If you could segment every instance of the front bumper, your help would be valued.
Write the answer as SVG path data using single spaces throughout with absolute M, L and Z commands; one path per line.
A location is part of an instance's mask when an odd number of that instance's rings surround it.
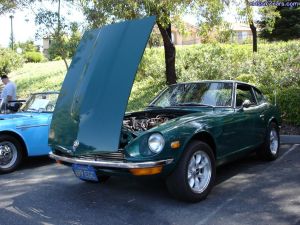
M 137 162 L 120 161 L 104 160 L 96 159 L 98 160 L 87 159 L 83 159 L 75 157 L 70 157 L 62 156 L 55 154 L 52 152 L 49 153 L 50 158 L 55 159 L 55 160 L 67 163 L 76 164 L 88 165 L 96 167 L 105 168 L 127 169 L 151 168 L 161 166 L 161 167 L 172 163 L 174 159 L 168 159 L 155 161 Z

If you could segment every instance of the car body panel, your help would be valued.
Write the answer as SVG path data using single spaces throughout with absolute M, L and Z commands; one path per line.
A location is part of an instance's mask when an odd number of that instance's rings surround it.
M 52 112 L 41 112 L 43 111 L 21 111 L 16 113 L 8 114 L 0 114 L 0 135 L 4 134 L 11 135 L 18 138 L 19 141 L 24 144 L 25 148 L 21 150 L 25 152 L 27 156 L 36 156 L 47 155 L 51 149 L 48 144 L 49 129 L 52 116 Z M 58 95 L 58 92 L 54 91 L 49 92 L 44 92 L 32 94 L 24 106 L 31 100 L 33 96 L 48 95 Z
M 27 155 L 30 156 L 47 155 L 51 149 L 48 145 L 48 139 L 49 127 L 52 115 L 52 113 L 17 113 L 13 114 L 9 114 L 9 120 L 6 115 L 1 115 L 0 118 L 1 123 L 0 134 L 4 132 L 12 134 L 16 134 L 23 140 L 27 150 Z
M 92 31 L 86 32 L 81 41 L 74 57 L 63 84 L 51 125 L 49 141 L 50 145 L 58 145 L 63 148 L 72 149 L 74 141 L 80 141 L 75 154 L 87 153 L 96 153 L 99 151 L 110 152 L 118 150 L 119 141 L 121 129 L 121 125 L 126 108 L 128 99 L 137 69 L 155 21 L 155 17 L 151 17 L 141 20 L 134 20 L 103 27 Z

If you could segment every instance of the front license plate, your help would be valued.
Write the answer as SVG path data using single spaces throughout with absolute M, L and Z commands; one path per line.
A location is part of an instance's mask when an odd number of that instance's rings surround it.
M 73 164 L 72 167 L 73 171 L 75 175 L 76 176 L 81 179 L 84 180 L 98 181 L 98 180 L 95 169 L 91 166 L 85 165 Z

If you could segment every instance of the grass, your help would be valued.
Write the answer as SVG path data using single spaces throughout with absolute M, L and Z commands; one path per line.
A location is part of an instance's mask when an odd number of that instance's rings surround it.
M 203 44 L 187 46 L 176 46 L 176 72 L 179 82 L 192 81 L 210 79 L 235 79 L 256 84 L 266 95 L 273 96 L 274 89 L 278 92 L 278 104 L 284 116 L 283 120 L 287 121 L 291 124 L 300 124 L 300 109 L 299 105 L 300 97 L 299 93 L 300 83 L 300 52 L 299 54 L 300 41 L 290 41 L 288 42 L 277 42 L 264 44 L 260 44 L 258 54 L 253 55 L 251 45 L 223 44 Z M 165 87 L 165 74 L 164 53 L 163 48 L 152 48 L 146 50 L 139 67 L 129 100 L 128 104 L 127 111 L 132 111 L 141 109 L 148 105 L 157 93 Z M 27 63 L 21 68 L 9 74 L 12 80 L 16 82 L 18 88 L 17 93 L 18 97 L 22 99 L 27 98 L 30 93 L 43 91 L 56 90 L 60 90 L 66 71 L 63 61 L 52 61 L 54 62 L 34 63 Z
M 60 90 L 62 83 L 66 73 L 66 68 L 63 61 L 51 61 L 53 62 L 33 63 L 27 63 L 20 69 L 16 70 L 9 74 L 10 79 L 14 81 L 17 85 L 17 92 L 18 98 L 24 99 L 28 97 L 30 93 L 43 91 Z
M 30 93 L 46 91 L 59 91 L 61 87 L 63 81 L 66 74 L 66 69 L 65 65 L 63 61 L 51 61 L 53 62 L 33 63 L 27 63 L 21 68 L 16 70 L 9 74 L 10 79 L 17 84 L 17 94 L 19 99 L 27 99 Z M 127 111 L 131 111 L 143 108 L 150 103 L 154 96 L 164 87 L 164 83 L 163 79 L 159 80 L 153 78 L 150 76 L 142 80 L 138 79 L 136 80 L 132 89 L 132 93 L 129 100 Z

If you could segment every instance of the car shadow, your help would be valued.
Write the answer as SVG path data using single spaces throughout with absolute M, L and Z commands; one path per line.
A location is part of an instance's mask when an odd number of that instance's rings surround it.
M 47 156 L 36 156 L 34 157 L 29 157 L 25 159 L 23 163 L 22 163 L 18 169 L 19 170 L 31 169 L 40 167 L 55 163 L 55 160 L 52 159 Z
M 178 201 L 169 194 L 162 179 L 151 177 L 146 179 L 142 177 L 113 177 L 102 184 L 88 183 L 75 178 L 71 168 L 56 164 L 48 166 L 53 161 L 46 157 L 35 158 L 26 163 L 23 168 L 26 172 L 21 176 L 15 177 L 13 181 L 0 184 L 5 191 L 0 200 L 5 207 L 0 210 L 0 214 L 18 217 L 19 222 L 30 223 L 34 222 L 57 224 L 83 224 L 95 224 L 99 221 L 103 221 L 107 224 L 150 224 L 155 218 L 155 224 L 187 224 L 187 220 L 191 224 L 212 224 L 198 219 L 210 219 L 209 215 L 220 208 L 225 218 L 233 218 L 229 207 L 220 207 L 224 204 L 242 201 L 249 205 L 259 207 L 255 200 L 259 193 L 264 202 L 271 202 L 272 210 L 276 210 L 276 215 L 282 215 L 282 209 L 276 205 L 276 201 L 272 202 L 273 196 L 266 194 L 259 183 L 249 185 L 248 175 L 252 178 L 270 166 L 253 154 L 249 156 L 218 168 L 216 186 L 206 200 L 197 205 Z M 280 157 L 285 153 L 288 147 L 281 147 Z M 295 220 L 294 213 L 283 214 L 290 217 L 292 221 Z M 252 216 L 251 211 L 246 210 L 248 217 Z M 278 202 L 284 201 L 284 197 L 278 198 Z M 279 222 L 285 218 L 278 217 Z M 237 209 L 243 205 L 235 205 Z M 290 182 L 290 186 L 295 185 Z M 231 224 L 226 222 L 222 224 Z

